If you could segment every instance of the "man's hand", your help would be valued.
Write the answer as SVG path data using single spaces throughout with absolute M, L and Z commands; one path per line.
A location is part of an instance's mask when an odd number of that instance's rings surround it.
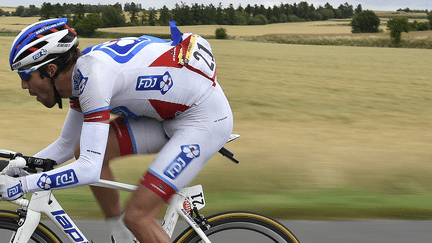
M 20 179 L 21 178 L 15 178 L 5 175 L 0 175 L 0 201 L 7 201 L 14 200 L 19 198 L 24 194 L 23 191 L 22 183 Z

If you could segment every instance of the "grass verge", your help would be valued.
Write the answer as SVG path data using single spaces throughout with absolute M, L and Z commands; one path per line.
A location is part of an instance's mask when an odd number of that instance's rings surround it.
M 391 47 L 391 41 L 387 33 L 381 34 L 356 34 L 334 35 L 286 35 L 274 34 L 261 36 L 237 38 L 235 39 L 241 39 L 250 41 L 265 42 L 285 44 L 319 45 L 340 46 L 350 46 L 373 47 Z M 430 36 L 430 31 L 427 31 L 422 37 L 410 38 L 409 37 L 403 38 L 399 46 L 401 48 L 409 48 L 432 49 L 432 36 Z
M 314 220 L 351 220 L 374 219 L 428 220 L 432 219 L 432 210 L 429 205 L 432 200 L 432 193 L 404 195 L 389 195 L 372 192 L 349 189 L 327 189 L 321 190 L 289 192 L 284 194 L 257 194 L 233 192 L 205 193 L 206 201 L 206 207 L 200 211 L 208 216 L 216 213 L 235 210 L 252 211 L 268 215 L 274 218 Z M 55 193 L 57 199 L 71 217 L 82 219 L 102 219 L 103 217 L 88 187 L 78 188 Z M 16 206 L 2 202 L 2 209 L 16 210 Z M 122 199 L 126 202 L 130 195 L 122 194 Z

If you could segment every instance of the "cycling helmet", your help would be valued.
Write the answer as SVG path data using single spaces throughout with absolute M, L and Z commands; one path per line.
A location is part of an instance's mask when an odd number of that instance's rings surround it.
M 46 63 L 57 58 L 61 54 L 66 52 L 71 49 L 77 40 L 77 33 L 67 25 L 67 18 L 61 18 L 59 19 L 50 19 L 41 21 L 33 24 L 27 27 L 20 32 L 15 39 L 12 45 L 9 61 L 12 70 L 16 70 L 29 65 L 37 64 L 42 62 Z

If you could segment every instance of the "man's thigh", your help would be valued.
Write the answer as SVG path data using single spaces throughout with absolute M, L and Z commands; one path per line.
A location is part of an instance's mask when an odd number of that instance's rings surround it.
M 132 154 L 151 154 L 158 153 L 163 146 L 167 143 L 168 139 L 166 135 L 161 122 L 151 118 L 146 117 L 142 117 L 134 119 L 129 119 L 118 117 L 110 122 L 111 128 L 115 136 L 112 136 L 110 131 L 110 138 L 113 137 L 112 141 L 108 141 L 115 147 L 116 142 L 121 156 L 126 156 Z

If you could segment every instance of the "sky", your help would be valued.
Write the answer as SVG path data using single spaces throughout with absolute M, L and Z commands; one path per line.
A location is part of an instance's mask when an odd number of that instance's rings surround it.
M 401 8 L 403 9 L 408 8 L 415 10 L 426 10 L 424 9 L 432 10 L 432 0 L 300 0 L 296 1 L 290 0 L 291 1 L 278 0 L 274 1 L 258 0 L 183 0 L 183 2 L 190 6 L 194 3 L 209 5 L 211 2 L 215 7 L 221 2 L 224 8 L 226 8 L 232 3 L 236 9 L 238 5 L 245 7 L 250 3 L 253 7 L 255 4 L 269 6 L 280 5 L 281 3 L 288 4 L 298 3 L 302 1 L 305 1 L 310 4 L 314 4 L 315 7 L 324 6 L 328 1 L 333 7 L 337 8 L 341 4 L 347 2 L 355 8 L 360 4 L 361 4 L 363 10 L 381 10 L 394 11 Z M 64 3 L 71 3 L 76 4 L 78 3 L 96 5 L 100 4 L 104 5 L 113 4 L 120 2 L 123 7 L 125 3 L 130 3 L 132 2 L 141 4 L 142 8 L 148 9 L 150 7 L 158 9 L 166 5 L 169 9 L 173 9 L 176 3 L 180 4 L 181 0 L 22 0 L 16 1 L 4 0 L 0 0 L 0 6 L 7 6 L 16 7 L 20 5 L 27 7 L 31 4 L 37 7 L 41 7 L 44 2 L 50 2 L 51 4 Z

